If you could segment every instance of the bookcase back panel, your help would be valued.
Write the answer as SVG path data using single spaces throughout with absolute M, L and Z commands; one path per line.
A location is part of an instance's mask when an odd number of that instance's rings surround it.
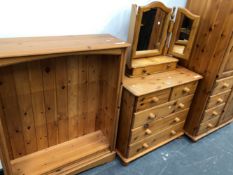
M 18 64 L 0 68 L 0 89 L 1 117 L 5 124 L 5 133 L 9 138 L 8 148 L 10 151 L 10 158 L 14 159 L 73 139 L 90 133 L 95 131 L 100 130 L 109 138 L 111 138 L 113 123 L 112 121 L 115 117 L 115 113 L 117 102 L 117 93 L 116 95 L 118 80 L 118 69 L 120 65 L 120 61 L 119 56 L 103 55 L 73 55 Z

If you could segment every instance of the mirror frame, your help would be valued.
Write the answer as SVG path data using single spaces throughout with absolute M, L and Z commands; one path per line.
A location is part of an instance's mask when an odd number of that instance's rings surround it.
M 188 60 L 191 53 L 194 42 L 194 40 L 196 36 L 199 24 L 200 18 L 201 17 L 192 13 L 188 10 L 184 8 L 178 8 L 178 11 L 177 11 L 175 23 L 173 28 L 171 41 L 169 47 L 168 53 L 176 57 L 183 59 Z M 179 26 L 181 19 L 182 15 L 183 15 L 192 20 L 193 22 L 189 37 L 189 39 L 186 45 L 186 47 L 183 54 L 178 53 L 173 51 L 174 44 L 175 44 L 178 33 Z
M 152 56 L 161 55 L 163 54 L 163 52 L 165 45 L 168 29 L 169 24 L 172 12 L 172 8 L 170 8 L 166 7 L 163 3 L 159 2 L 153 2 L 145 6 L 139 6 L 138 9 L 138 13 L 137 13 L 133 39 L 131 55 L 132 58 L 139 58 Z M 166 12 L 167 14 L 163 28 L 163 32 L 161 40 L 160 48 L 159 49 L 147 50 L 141 51 L 137 51 L 137 47 L 141 25 L 143 13 L 148 11 L 153 8 L 159 8 Z

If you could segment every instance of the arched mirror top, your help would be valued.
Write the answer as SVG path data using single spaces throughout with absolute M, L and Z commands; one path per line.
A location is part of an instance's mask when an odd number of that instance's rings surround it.
M 145 6 L 139 6 L 138 9 L 135 25 L 133 42 L 132 45 L 132 55 L 131 53 L 132 58 L 139 58 L 152 56 L 161 55 L 165 46 L 165 42 L 166 40 L 168 27 L 172 11 L 172 9 L 165 6 L 163 3 L 159 2 L 153 2 Z

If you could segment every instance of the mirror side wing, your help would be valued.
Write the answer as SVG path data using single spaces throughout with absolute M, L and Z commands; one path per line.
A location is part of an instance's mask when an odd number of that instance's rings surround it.
M 188 10 L 184 8 L 178 8 L 177 14 L 172 33 L 172 37 L 170 43 L 168 52 L 169 54 L 182 59 L 188 60 L 190 56 L 191 52 L 197 32 L 199 24 L 200 18 L 201 17 L 192 13 Z M 182 15 L 183 15 L 189 19 L 192 20 L 192 25 L 188 40 L 183 54 L 175 52 L 173 49 L 176 41 L 176 38 L 178 38 L 180 27 L 180 26 Z

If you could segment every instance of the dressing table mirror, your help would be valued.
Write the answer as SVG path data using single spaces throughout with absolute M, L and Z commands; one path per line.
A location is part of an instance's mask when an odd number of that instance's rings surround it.
M 153 2 L 145 6 L 141 6 L 137 7 L 136 5 L 132 5 L 131 22 L 129 30 L 129 35 L 128 42 L 133 44 L 128 53 L 128 58 L 126 70 L 126 74 L 131 77 L 142 76 L 167 71 L 174 70 L 177 66 L 179 59 L 188 60 L 192 49 L 193 44 L 197 31 L 199 23 L 199 16 L 193 14 L 184 8 L 178 8 L 175 22 L 172 20 L 175 15 L 175 7 L 174 9 L 166 7 L 163 3 L 159 2 Z
M 132 58 L 138 58 L 159 55 L 161 55 L 163 51 L 166 39 L 167 34 L 166 30 L 167 31 L 170 19 L 172 10 L 171 8 L 167 8 L 165 5 L 160 2 L 154 2 L 144 6 L 140 6 L 138 9 L 135 26 L 134 38 L 132 46 Z
M 169 25 L 171 19 L 172 9 L 167 7 L 161 2 L 153 2 L 145 6 L 140 6 L 138 7 L 135 5 L 132 6 L 131 22 L 129 33 L 129 37 L 128 41 L 133 44 L 129 55 L 127 64 L 126 73 L 128 76 L 132 77 L 154 73 L 162 72 L 175 69 L 178 59 L 167 56 L 164 55 Z
M 169 50 L 169 54 L 182 59 L 188 60 L 189 56 L 191 52 L 195 36 L 196 36 L 197 31 L 200 17 L 191 13 L 191 12 L 184 8 L 178 8 L 176 19 L 173 30 Z

